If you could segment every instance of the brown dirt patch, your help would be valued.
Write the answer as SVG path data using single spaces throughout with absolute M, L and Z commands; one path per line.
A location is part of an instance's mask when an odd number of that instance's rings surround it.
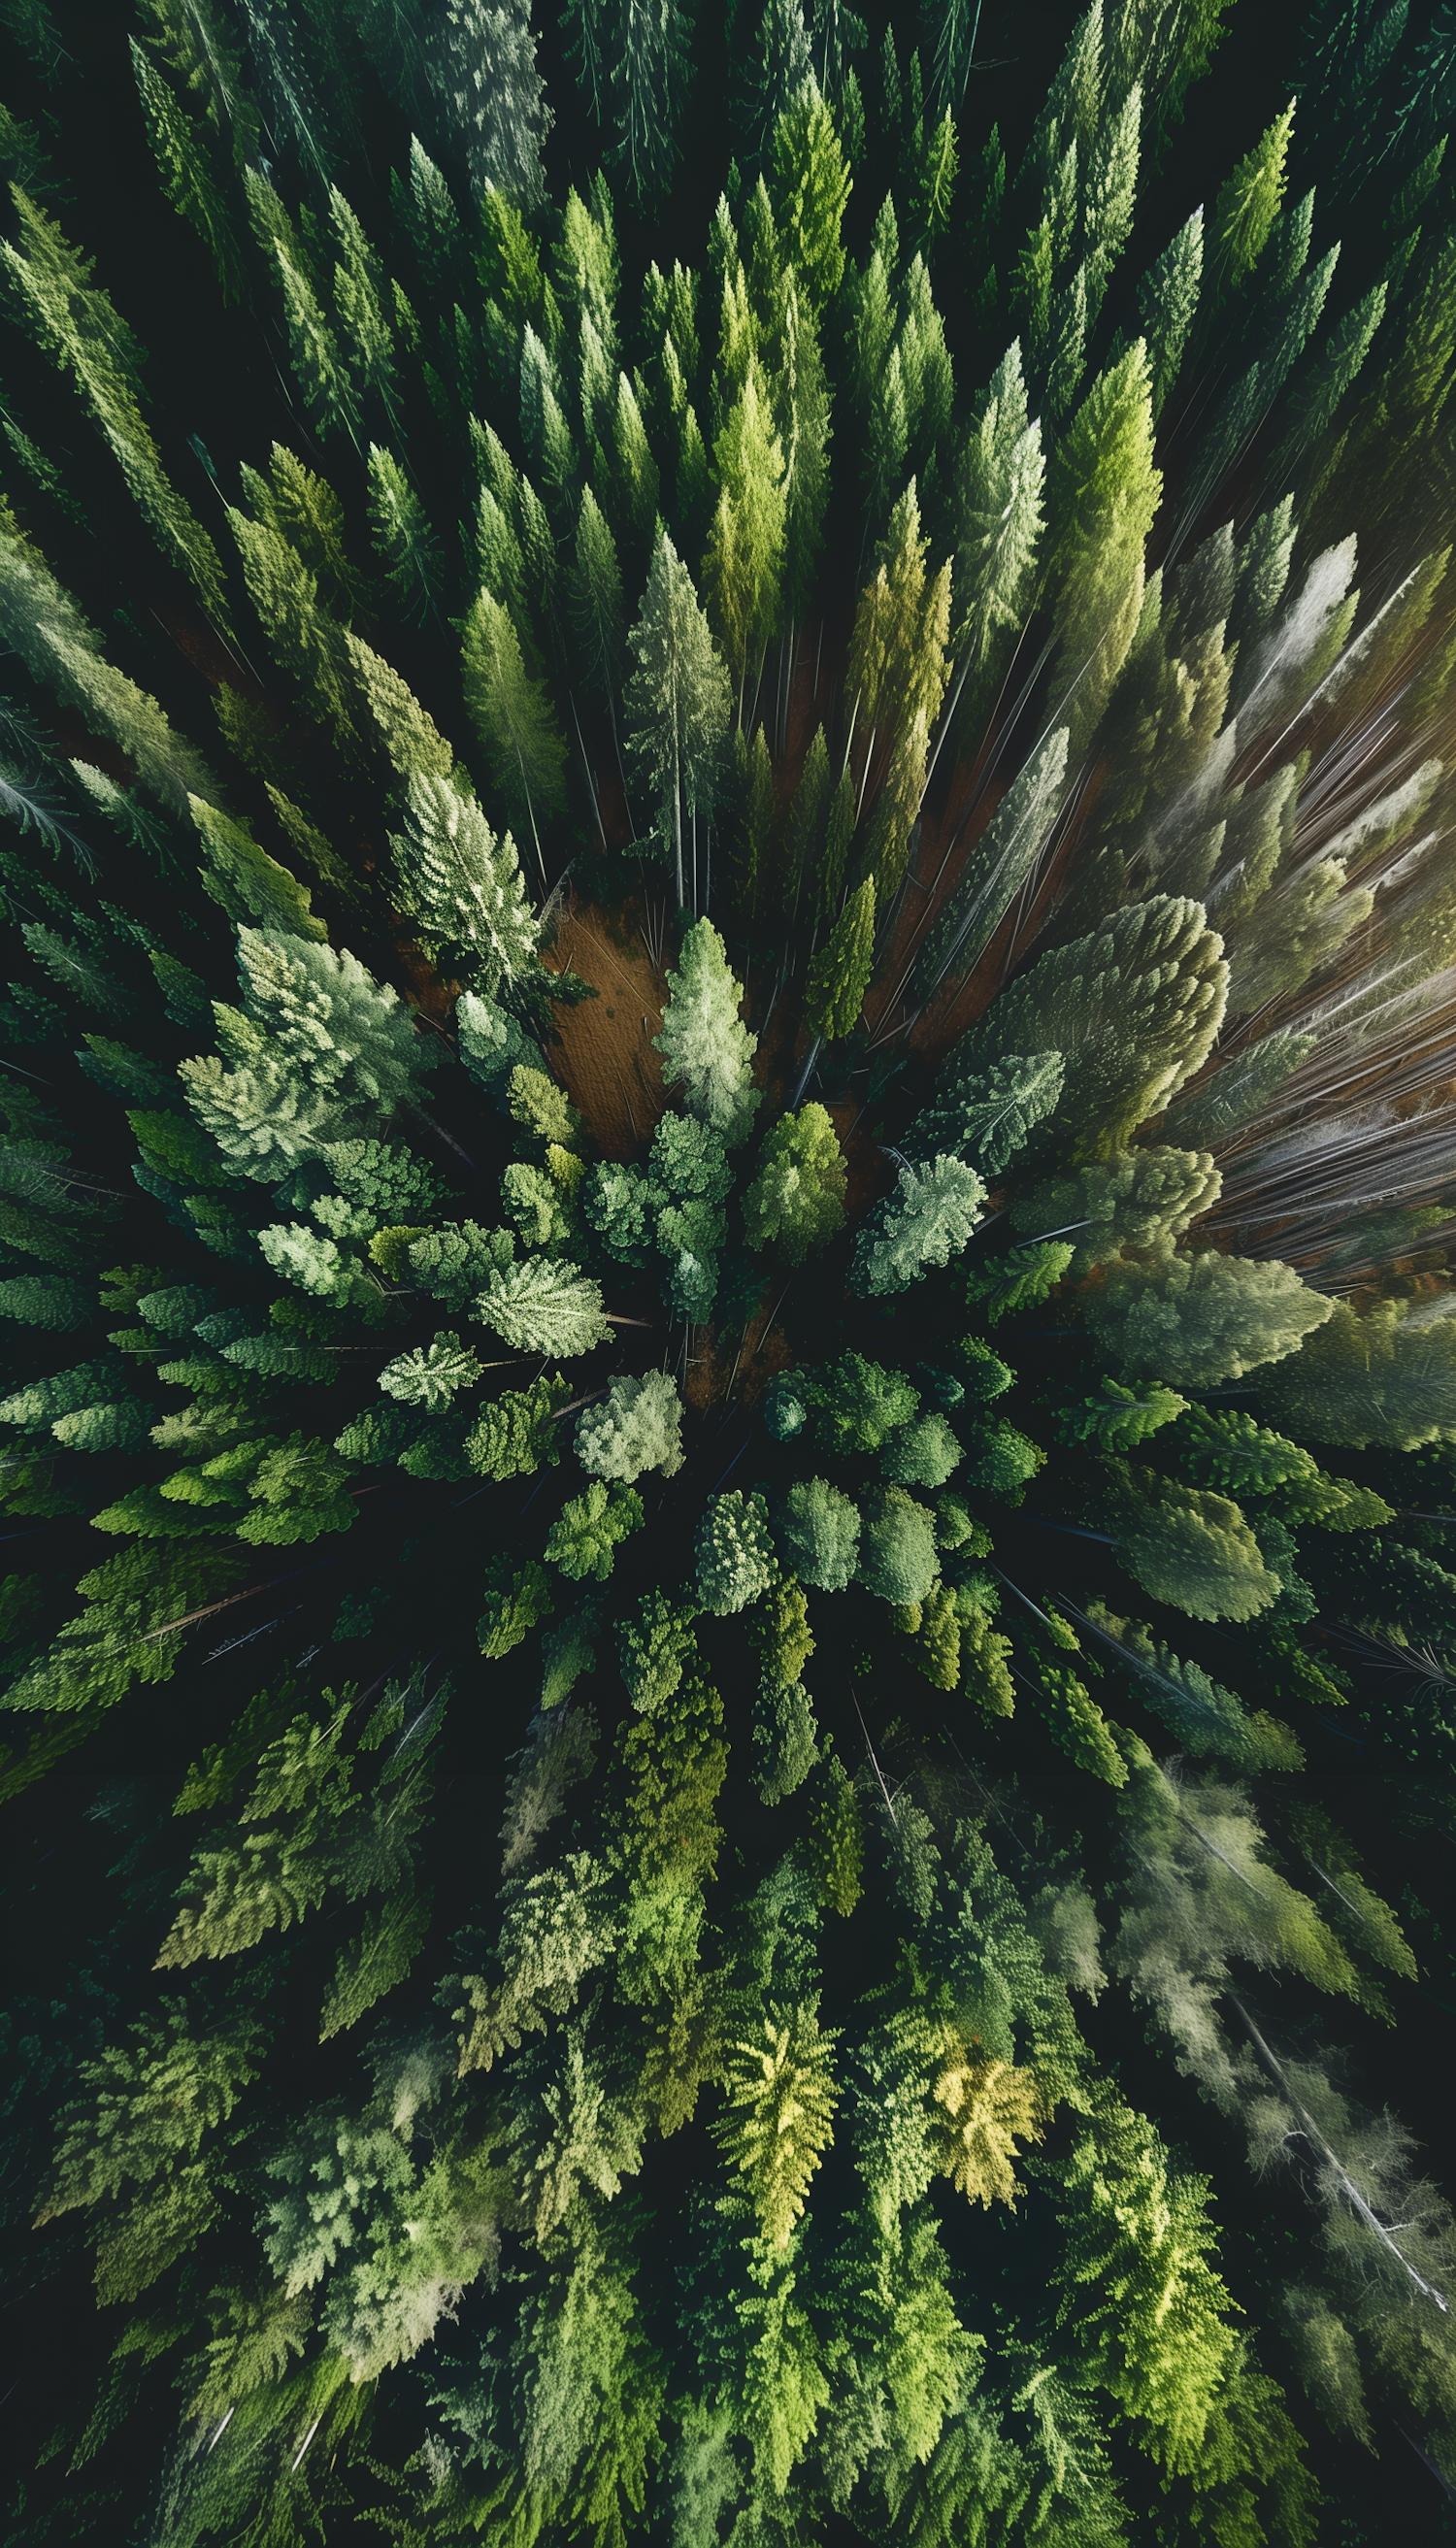
M 660 1031 L 667 994 L 666 976 L 650 959 L 640 929 L 641 912 L 633 901 L 611 916 L 595 904 L 573 901 L 557 923 L 554 954 L 558 969 L 569 967 L 596 988 L 597 998 L 556 1012 L 555 1067 L 605 1157 L 624 1161 L 640 1153 L 667 1108 L 660 1058 L 650 1040 Z

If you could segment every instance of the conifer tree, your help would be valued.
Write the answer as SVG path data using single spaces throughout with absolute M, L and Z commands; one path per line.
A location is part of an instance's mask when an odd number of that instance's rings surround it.
M 846 265 L 841 239 L 843 217 L 853 185 L 831 112 L 817 81 L 811 80 L 787 103 L 774 131 L 774 206 L 775 219 L 790 254 L 797 287 L 817 318 L 834 302 Z
M 833 1122 L 823 1107 L 812 1103 L 783 1118 L 773 1129 L 759 1155 L 756 1174 L 744 1197 L 745 1229 L 751 1245 L 776 1244 L 790 1264 L 801 1264 L 811 1252 L 825 1245 L 845 1224 L 845 1163 Z
M 975 1172 L 954 1157 L 941 1155 L 923 1169 L 902 1167 L 895 1192 L 866 1224 L 858 1244 L 853 1280 L 856 1289 L 871 1295 L 904 1289 L 927 1264 L 943 1265 L 962 1247 L 978 1221 L 986 1190 Z
M 1151 384 L 1146 349 L 1140 339 L 1089 390 L 1060 443 L 1047 498 L 1052 542 L 1046 570 L 1057 607 L 1059 640 L 1052 684 L 1069 726 L 1074 755 L 1105 705 L 1132 642 L 1143 596 L 1142 549 L 1161 494 L 1161 478 L 1152 463 Z
M 417 770 L 409 777 L 404 831 L 391 836 L 402 906 L 410 915 L 424 947 L 457 966 L 468 965 L 474 982 L 490 998 L 525 979 L 536 969 L 539 927 L 526 901 L 517 857 L 509 832 L 498 841 L 475 798 L 462 795 L 447 777 Z
M 687 572 L 665 532 L 658 540 L 640 611 L 628 641 L 635 664 L 625 685 L 629 758 L 654 803 L 654 829 L 661 854 L 674 858 L 678 905 L 685 903 L 684 834 L 700 810 L 709 815 L 716 799 L 730 709 L 730 684 Z M 692 863 L 695 898 L 696 859 Z
M 538 821 L 547 822 L 564 808 L 566 751 L 543 683 L 529 678 L 508 612 L 486 591 L 477 598 L 466 625 L 462 672 L 466 702 L 488 755 L 494 779 L 510 815 L 523 831 L 529 829 L 544 883 L 546 870 Z
M 622 579 L 614 542 L 590 484 L 584 491 L 577 534 L 571 600 L 584 687 L 604 701 L 616 736 L 616 702 L 621 680 L 625 627 Z
M 441 21 L 426 37 L 425 66 L 452 135 L 458 136 L 477 195 L 493 185 L 528 210 L 535 207 L 544 192 L 539 150 L 551 124 L 527 12 L 517 0 L 490 10 L 479 0 L 447 0 Z
M 422 505 L 393 454 L 378 444 L 371 444 L 368 457 L 370 520 L 375 544 L 390 584 L 407 615 L 420 621 L 436 607 L 442 573 L 440 552 Z
M 728 968 L 721 939 L 710 920 L 697 921 L 683 936 L 678 968 L 669 974 L 669 995 L 661 1034 L 654 1041 L 664 1059 L 665 1078 L 682 1084 L 686 1111 L 718 1133 L 728 1147 L 746 1138 L 762 1095 L 750 1086 L 752 1061 L 757 1043 L 737 1017 L 742 989 Z
M 1204 251 L 1203 214 L 1199 208 L 1149 267 L 1138 289 L 1138 309 L 1151 371 L 1151 400 L 1154 418 L 1160 415 L 1178 374 L 1199 303 Z
M 750 666 L 757 674 L 777 614 L 786 511 L 783 451 L 774 433 L 756 360 L 751 359 L 743 389 L 714 446 L 719 493 L 700 580 L 721 638 L 728 666 L 738 684 L 740 722 Z
M 671 0 L 664 7 L 643 6 L 643 0 L 622 0 L 612 29 L 609 82 L 615 122 L 614 162 L 625 172 L 632 195 L 639 204 L 651 203 L 669 186 L 681 155 L 680 130 L 692 78 L 686 14 Z
M 1292 102 L 1224 183 L 1211 216 L 1208 288 L 1209 306 L 1215 308 L 1238 289 L 1255 266 L 1268 239 L 1283 198 L 1286 160 L 1295 112 Z
M 834 2039 L 819 2028 L 813 2012 L 800 2008 L 783 2017 L 772 2010 L 765 2023 L 762 2042 L 749 2040 L 733 2047 L 727 2089 L 730 2110 L 719 2129 L 720 2141 L 730 2165 L 744 2177 L 762 2236 L 774 2248 L 786 2248 L 794 2221 L 803 2213 L 807 2187 L 832 2137 L 831 2120 L 836 2102 L 828 2058 Z
M 175 210 L 196 228 L 211 253 L 224 299 L 230 302 L 242 296 L 241 259 L 230 214 L 201 128 L 184 110 L 172 90 L 133 37 L 131 44 L 133 67 L 152 148 L 164 188 Z
M 850 1035 L 859 1017 L 872 967 L 875 901 L 873 877 L 866 878 L 849 898 L 834 926 L 827 944 L 810 968 L 805 1017 L 816 1040 Z
M 170 483 L 139 406 L 140 383 L 136 340 L 105 293 L 91 285 L 91 264 L 72 249 L 55 223 L 18 187 L 12 187 L 21 228 L 21 245 L 0 241 L 0 254 L 32 327 L 57 366 L 69 372 L 118 463 L 131 493 L 164 555 L 190 580 L 220 626 L 228 627 L 221 560 L 208 534 Z

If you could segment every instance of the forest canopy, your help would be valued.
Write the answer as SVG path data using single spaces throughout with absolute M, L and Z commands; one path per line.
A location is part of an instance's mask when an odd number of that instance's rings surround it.
M 1358 2548 L 1442 2537 L 1456 2484 L 1456 2224 L 1443 2185 L 1456 1724 L 1456 21 L 1432 0 L 878 6 L 413 0 L 6 0 L 0 7 L 0 884 L 8 927 L 0 1200 L 5 1660 L 0 1769 L 15 1871 L 3 2210 L 22 2371 L 6 2540 L 198 2548 L 499 2541 L 501 2548 Z

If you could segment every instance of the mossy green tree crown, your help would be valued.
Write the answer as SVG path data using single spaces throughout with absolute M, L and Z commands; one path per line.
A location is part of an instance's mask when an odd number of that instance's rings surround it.
M 10 2536 L 185 2548 L 352 2541 L 1025 2548 L 1356 2548 L 1398 2500 L 1409 2538 L 1456 2480 L 1456 2225 L 1420 2160 L 1423 2042 L 1456 1990 L 1443 1938 L 1456 1754 L 1456 1113 L 1453 1109 L 1456 219 L 1444 125 L 1456 84 L 1450 14 L 1318 3 L 1298 41 L 1297 101 L 1219 78 L 1222 0 L 1093 0 L 1035 97 L 982 130 L 978 10 L 740 9 L 728 49 L 707 14 L 578 1 L 533 30 L 524 0 L 144 0 L 107 25 L 64 0 L 6 10 L 0 875 L 13 937 L 0 1217 L 8 1799 L 37 1860 L 6 2195 L 36 2357 Z

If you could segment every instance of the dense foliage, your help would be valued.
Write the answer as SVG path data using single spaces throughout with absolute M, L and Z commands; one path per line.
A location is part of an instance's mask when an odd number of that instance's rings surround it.
M 8 2225 L 35 2350 L 9 2538 L 166 2548 L 363 2539 L 743 2548 L 855 2538 L 918 2548 L 1310 2548 L 1430 2536 L 1456 2487 L 1456 2221 L 1426 2168 L 1429 2044 L 1448 2040 L 1456 1651 L 1456 867 L 1453 817 L 1456 25 L 1449 10 L 1315 0 L 1291 103 L 1218 77 L 1228 0 L 1091 0 L 988 133 L 981 11 L 950 0 L 874 33 L 836 0 L 708 14 L 580 0 L 534 31 L 522 0 L 140 0 L 103 28 L 67 0 L 6 0 L 0 885 L 12 931 L 0 1199 L 8 1730 L 0 1775 L 29 1891 L 9 2048 Z M 84 138 L 99 115 L 128 195 L 115 235 L 99 225 Z M 1220 166 L 1195 209 L 1182 151 Z

